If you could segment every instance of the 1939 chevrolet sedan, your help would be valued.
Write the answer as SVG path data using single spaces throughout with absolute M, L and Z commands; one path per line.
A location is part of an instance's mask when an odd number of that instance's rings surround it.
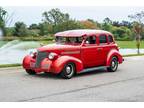
M 118 46 L 117 45 L 114 40 L 113 35 L 109 32 L 101 30 L 92 30 L 85 29 L 81 30 L 72 30 L 61 32 L 55 34 L 55 39 L 56 43 L 55 44 L 43 46 L 37 49 L 37 51 L 30 54 L 24 57 L 23 62 L 23 66 L 27 73 L 30 74 L 35 74 L 40 72 L 60 74 L 63 78 L 70 78 L 76 73 L 80 73 L 87 69 L 99 67 L 106 67 L 108 71 L 113 72 L 117 70 L 119 64 L 123 62 L 123 58 L 119 52 Z

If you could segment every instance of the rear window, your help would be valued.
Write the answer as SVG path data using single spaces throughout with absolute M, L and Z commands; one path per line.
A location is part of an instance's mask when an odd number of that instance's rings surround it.
M 107 43 L 106 35 L 100 35 L 99 38 L 99 42 L 102 43 Z
M 113 38 L 110 34 L 108 37 L 108 40 L 110 43 L 113 42 Z

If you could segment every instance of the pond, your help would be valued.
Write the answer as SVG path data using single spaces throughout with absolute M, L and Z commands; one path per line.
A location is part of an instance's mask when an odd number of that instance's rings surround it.
M 8 64 L 21 63 L 23 58 L 25 55 L 31 53 L 29 52 L 35 48 L 40 47 L 40 43 L 39 42 L 31 41 L 22 42 L 22 41 L 15 40 L 13 41 L 8 42 L 0 41 L 0 64 Z M 137 53 L 137 49 L 120 49 L 120 53 L 123 55 L 130 54 L 135 54 Z M 144 53 L 144 49 L 141 49 L 140 52 L 143 53 Z

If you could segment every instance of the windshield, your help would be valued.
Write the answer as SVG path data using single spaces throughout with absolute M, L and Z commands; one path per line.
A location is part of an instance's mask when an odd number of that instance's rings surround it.
M 82 37 L 63 37 L 57 36 L 55 40 L 57 44 L 81 44 L 82 42 Z

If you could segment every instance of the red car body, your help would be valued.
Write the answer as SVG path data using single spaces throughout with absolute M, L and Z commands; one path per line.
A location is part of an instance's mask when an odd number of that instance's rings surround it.
M 103 66 L 110 67 L 112 64 L 112 60 L 114 56 L 119 64 L 123 62 L 123 58 L 119 52 L 119 50 L 117 44 L 116 44 L 112 34 L 109 32 L 101 30 L 90 30 L 84 29 L 82 30 L 72 30 L 61 32 L 55 34 L 55 37 L 61 39 L 67 39 L 63 41 L 66 41 L 70 39 L 80 40 L 80 42 L 75 43 L 65 42 L 62 44 L 56 44 L 43 46 L 37 49 L 37 52 L 34 52 L 31 57 L 31 55 L 28 55 L 24 57 L 23 62 L 23 68 L 27 70 L 27 71 L 31 70 L 34 73 L 45 72 L 49 72 L 57 74 L 61 73 L 65 67 L 66 63 L 72 63 L 74 68 L 69 67 L 66 67 L 68 70 L 73 69 L 75 73 L 80 73 L 85 69 L 95 67 Z M 51 57 L 49 57 L 50 52 L 51 53 Z M 71 78 L 73 76 L 71 76 L 67 78 Z M 53 57 L 52 58 L 52 59 L 49 58 Z

